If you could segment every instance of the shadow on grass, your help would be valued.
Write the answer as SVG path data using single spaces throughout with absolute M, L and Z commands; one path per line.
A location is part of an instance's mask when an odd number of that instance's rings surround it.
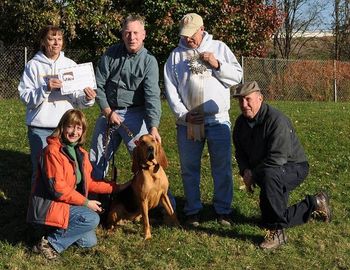
M 261 233 L 257 234 L 251 228 L 261 227 L 261 221 L 260 217 L 248 217 L 242 214 L 239 209 L 234 208 L 231 217 L 233 223 L 232 227 L 221 225 L 216 222 L 216 215 L 213 206 L 210 204 L 203 203 L 203 208 L 200 213 L 200 226 L 196 227 L 187 226 L 185 222 L 186 218 L 183 212 L 185 201 L 184 197 L 175 197 L 176 203 L 176 214 L 181 225 L 184 230 L 202 233 L 209 235 L 216 235 L 222 237 L 242 240 L 250 242 L 255 245 L 261 242 L 262 238 Z M 164 226 L 164 212 L 161 206 L 153 209 L 149 210 L 149 215 L 151 227 L 155 228 Z M 138 222 L 132 222 L 119 226 L 119 229 L 122 229 L 125 234 L 142 234 L 142 221 Z
M 31 167 L 30 156 L 21 152 L 6 150 L 0 150 L 0 240 L 15 245 L 19 243 L 23 243 L 30 246 L 37 239 L 33 229 L 26 223 L 26 214 L 30 189 Z M 217 224 L 211 226 L 210 222 L 215 221 L 216 217 L 212 204 L 203 204 L 203 208 L 201 212 L 201 221 L 205 223 L 196 228 L 184 227 L 184 229 L 196 231 L 218 236 L 239 239 L 256 243 L 261 240 L 261 235 L 242 233 L 239 227 L 240 225 L 255 226 L 260 226 L 258 217 L 248 217 L 243 215 L 238 208 L 234 208 L 232 214 L 233 226 L 227 228 Z M 183 213 L 183 209 L 185 202 L 183 197 L 176 197 L 177 207 L 176 211 L 181 225 L 185 224 L 185 217 Z M 157 216 L 157 210 L 153 215 Z M 157 227 L 157 224 L 152 225 Z
M 27 241 L 28 231 L 28 225 L 26 222 L 26 218 L 27 206 L 30 190 L 31 167 L 30 156 L 21 152 L 6 150 L 0 150 L 0 229 L 0 241 L 5 241 L 14 245 L 20 242 Z
M 230 227 L 221 225 L 216 222 L 216 214 L 212 205 L 210 204 L 203 203 L 203 208 L 200 213 L 200 226 L 196 227 L 186 226 L 185 224 L 186 218 L 183 212 L 185 201 L 184 197 L 175 197 L 177 206 L 176 213 L 179 220 L 184 229 L 196 232 L 200 232 L 205 233 L 209 235 L 216 235 L 222 237 L 232 238 L 252 242 L 253 244 L 257 244 L 262 241 L 261 234 L 247 234 L 247 226 L 256 227 L 261 227 L 261 221 L 260 217 L 248 217 L 242 214 L 239 209 L 235 208 L 234 207 L 231 216 L 233 223 Z M 151 210 L 150 216 L 154 216 L 157 220 L 161 219 L 161 214 L 156 210 Z M 160 223 L 152 224 L 153 227 L 162 226 L 162 224 Z M 241 228 L 243 224 L 244 229 Z M 245 231 L 245 233 L 241 232 Z

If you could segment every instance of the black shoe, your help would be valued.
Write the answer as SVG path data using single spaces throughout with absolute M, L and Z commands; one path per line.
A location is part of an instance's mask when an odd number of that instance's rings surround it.
M 319 193 L 315 195 L 315 199 L 316 203 L 314 211 L 312 212 L 312 216 L 316 219 L 320 219 L 325 222 L 330 222 L 332 217 L 331 216 L 331 211 L 329 203 L 329 199 L 328 195 L 324 192 L 319 192 Z
M 217 214 L 217 222 L 224 226 L 230 226 L 232 225 L 232 221 L 230 215 L 231 214 Z
M 186 225 L 188 225 L 194 227 L 198 227 L 200 225 L 199 220 L 199 215 L 197 214 L 194 214 L 186 216 Z
M 263 249 L 273 249 L 278 247 L 287 242 L 287 237 L 283 229 L 280 229 L 276 230 L 268 230 L 263 242 L 258 246 Z

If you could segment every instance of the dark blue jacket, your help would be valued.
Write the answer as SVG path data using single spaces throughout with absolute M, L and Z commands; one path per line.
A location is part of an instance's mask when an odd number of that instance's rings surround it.
M 239 168 L 240 174 L 243 176 L 244 169 L 250 169 L 254 175 L 260 174 L 265 168 L 272 167 L 279 167 L 289 162 L 299 163 L 307 161 L 304 151 L 300 143 L 290 120 L 281 112 L 265 103 L 262 103 L 261 107 L 253 121 L 249 121 L 241 114 L 237 119 L 233 131 L 233 140 L 235 147 L 235 155 Z

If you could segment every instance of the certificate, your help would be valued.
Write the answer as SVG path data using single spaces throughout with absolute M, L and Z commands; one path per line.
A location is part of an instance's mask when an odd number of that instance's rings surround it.
M 75 66 L 67 68 L 63 68 L 58 70 L 58 77 L 62 82 L 61 92 L 63 96 L 64 95 L 70 94 L 88 87 L 95 89 L 97 88 L 96 84 L 95 75 L 92 62 L 87 63 L 79 64 Z

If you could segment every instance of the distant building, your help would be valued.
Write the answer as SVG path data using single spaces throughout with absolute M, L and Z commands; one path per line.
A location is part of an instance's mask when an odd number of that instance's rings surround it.
M 307 38 L 318 37 L 330 37 L 334 35 L 332 31 L 330 30 L 314 30 L 316 31 L 312 31 L 298 32 L 293 35 L 293 37 L 303 37 Z

